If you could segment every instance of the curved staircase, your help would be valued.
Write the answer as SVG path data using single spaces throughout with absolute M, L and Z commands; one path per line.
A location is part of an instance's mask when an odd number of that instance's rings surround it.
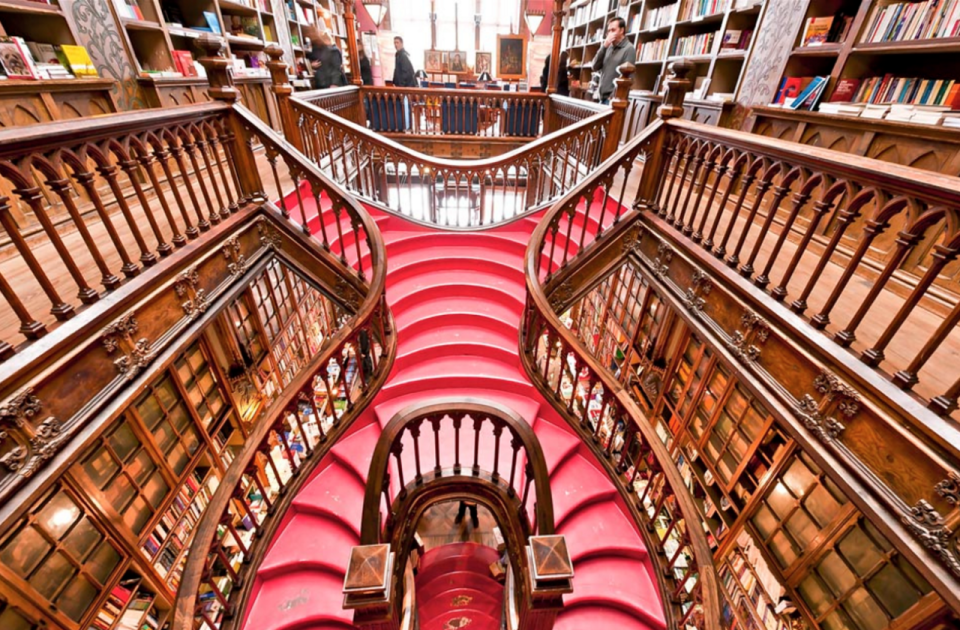
M 444 545 L 430 550 L 423 555 L 415 582 L 420 630 L 447 630 L 469 626 L 471 630 L 499 630 L 501 626 L 504 585 L 490 576 L 489 565 L 499 559 L 495 549 L 469 542 Z
M 387 297 L 398 332 L 398 356 L 386 385 L 365 412 L 313 472 L 292 503 L 256 575 L 243 622 L 245 630 L 274 630 L 351 628 L 352 611 L 342 610 L 341 588 L 351 547 L 358 543 L 366 473 L 381 429 L 397 412 L 413 404 L 437 397 L 475 397 L 494 401 L 512 408 L 531 424 L 542 445 L 550 474 L 557 533 L 565 535 L 575 568 L 574 591 L 569 595 L 554 627 L 565 630 L 604 626 L 625 630 L 654 630 L 665 627 L 662 607 L 646 549 L 617 491 L 593 456 L 528 379 L 518 358 L 518 329 L 525 296 L 522 262 L 527 242 L 542 212 L 494 229 L 476 232 L 449 232 L 418 225 L 371 208 L 386 243 L 388 259 Z

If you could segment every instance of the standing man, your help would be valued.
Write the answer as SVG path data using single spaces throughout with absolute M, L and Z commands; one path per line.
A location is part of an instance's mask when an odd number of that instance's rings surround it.
M 618 77 L 617 68 L 624 63 L 636 63 L 636 50 L 625 37 L 626 21 L 620 17 L 616 17 L 609 20 L 607 24 L 607 36 L 592 62 L 594 71 L 601 71 L 599 94 L 602 103 L 608 104 L 615 90 L 614 80 Z
M 396 50 L 395 63 L 395 69 L 393 77 L 393 83 L 395 87 L 418 87 L 413 66 L 408 53 L 403 46 L 403 39 L 399 36 L 394 38 L 394 42 Z

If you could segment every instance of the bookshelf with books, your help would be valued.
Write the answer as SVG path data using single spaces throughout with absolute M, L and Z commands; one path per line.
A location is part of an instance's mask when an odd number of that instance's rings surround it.
M 724 114 L 739 91 L 741 77 L 750 54 L 754 33 L 760 26 L 764 11 L 763 0 L 632 0 L 626 3 L 606 0 L 583 0 L 573 6 L 568 14 L 563 44 L 569 55 L 572 78 L 571 86 L 579 94 L 584 94 L 595 70 L 590 62 L 602 45 L 607 22 L 614 17 L 623 17 L 627 24 L 627 39 L 638 50 L 631 100 L 643 102 L 639 109 L 646 118 L 661 99 L 670 62 L 683 59 L 695 64 L 689 78 L 695 82 L 695 89 L 687 98 L 687 116 L 706 122 L 725 123 Z
M 86 49 L 81 45 L 71 21 L 56 1 L 0 0 L 0 124 L 7 127 L 115 112 L 119 108 L 112 92 L 115 81 L 100 76 Z
M 91 620 L 89 626 L 89 630 L 158 630 L 164 626 L 170 613 L 170 607 L 163 602 L 136 571 L 128 570 L 110 592 L 102 604 L 98 612 Z
M 954 174 L 960 139 L 960 40 L 960 0 L 923 0 L 903 2 L 888 0 L 812 0 L 796 34 L 795 45 L 780 81 L 775 102 L 768 107 L 756 108 L 750 131 L 819 144 L 896 163 Z M 826 79 L 820 99 L 791 112 L 788 85 L 802 88 L 818 77 Z M 933 125 L 937 132 L 931 137 L 921 129 Z

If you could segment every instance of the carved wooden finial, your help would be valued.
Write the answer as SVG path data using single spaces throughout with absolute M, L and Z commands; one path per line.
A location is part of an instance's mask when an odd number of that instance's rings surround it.
M 234 85 L 231 62 L 222 55 L 226 45 L 222 38 L 206 33 L 197 40 L 197 45 L 204 51 L 204 55 L 199 59 L 199 63 L 205 68 L 210 86 L 209 93 L 212 99 L 226 101 L 232 103 L 241 100 L 240 92 Z
M 266 47 L 264 51 L 270 59 L 266 64 L 271 76 L 272 88 L 275 94 L 288 96 L 293 93 L 293 89 L 288 80 L 287 69 L 287 65 L 283 60 L 284 50 L 278 45 L 274 43 Z
M 686 78 L 695 65 L 686 60 L 678 60 L 670 63 L 669 68 L 671 74 L 666 81 L 666 91 L 662 105 L 658 108 L 657 113 L 660 118 L 665 120 L 671 118 L 683 116 L 683 104 L 685 95 L 692 88 L 692 82 Z

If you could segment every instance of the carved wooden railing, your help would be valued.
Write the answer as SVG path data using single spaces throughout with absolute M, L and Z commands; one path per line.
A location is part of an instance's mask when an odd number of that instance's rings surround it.
M 687 601 L 673 612 L 673 623 L 718 628 L 715 572 L 696 509 L 675 464 L 626 384 L 627 376 L 600 362 L 559 317 L 596 282 L 629 258 L 684 315 L 684 322 L 741 365 L 739 377 L 752 383 L 776 409 L 777 423 L 808 452 L 825 458 L 832 476 L 847 485 L 851 500 L 927 578 L 948 605 L 956 607 L 960 566 L 958 547 L 956 398 L 960 373 L 951 356 L 960 309 L 947 281 L 956 265 L 959 191 L 953 178 L 678 120 L 683 111 L 679 98 L 669 90 L 657 120 L 550 210 L 532 238 L 527 254 L 528 305 L 521 333 L 524 366 L 534 381 L 607 460 L 643 524 L 659 521 L 650 543 L 654 551 L 676 550 L 697 568 L 677 570 L 673 553 L 655 557 L 679 581 L 664 584 L 665 600 Z M 842 349 L 856 346 L 858 333 L 867 338 L 856 355 Z M 683 67 L 669 88 L 685 84 Z M 842 321 L 828 337 L 832 315 Z M 900 233 L 886 236 L 893 225 Z
M 297 92 L 296 98 L 313 104 L 331 113 L 362 126 L 365 125 L 366 118 L 361 97 L 361 88 L 357 86 L 338 87 Z M 271 46 L 266 49 L 269 55 L 277 57 L 272 63 L 276 63 L 282 56 L 283 51 L 277 46 Z M 282 71 L 286 72 L 285 64 Z
M 526 549 L 533 540 L 555 543 L 553 507 L 548 470 L 540 444 L 531 427 L 517 413 L 497 403 L 476 399 L 440 398 L 415 405 L 397 413 L 385 427 L 372 456 L 364 499 L 360 549 L 390 549 L 395 559 L 390 579 L 397 585 L 402 584 L 408 557 L 415 546 L 414 534 L 421 516 L 430 505 L 446 500 L 472 498 L 490 508 L 500 526 L 517 590 L 516 608 L 521 627 L 549 628 L 562 603 L 561 594 L 570 591 L 569 575 L 549 584 L 549 576 L 531 577 L 530 560 L 539 561 L 535 550 L 529 558 Z M 371 605 L 367 596 L 356 600 L 348 591 L 345 606 L 355 609 L 354 623 L 360 627 L 381 628 L 386 615 L 392 619 L 392 627 L 399 627 L 403 594 L 399 588 L 388 588 L 390 602 L 379 601 Z M 571 572 L 565 544 L 559 544 L 558 555 L 567 562 L 565 573 Z M 347 584 L 353 579 L 348 570 Z
M 608 106 L 580 99 L 555 95 L 551 95 L 550 100 L 550 114 L 545 125 L 545 130 L 556 131 L 577 123 L 608 109 Z
M 911 391 L 938 415 L 949 415 L 956 409 L 960 386 L 960 366 L 949 358 L 960 335 L 960 287 L 956 260 L 960 250 L 960 189 L 955 178 L 849 155 L 673 120 L 664 139 L 665 177 L 657 196 L 646 200 L 663 222 L 679 230 L 690 247 L 710 253 L 772 299 L 781 303 L 838 347 L 854 352 L 862 363 L 890 379 L 900 389 Z
M 539 139 L 524 147 L 495 158 L 480 160 L 458 161 L 435 158 L 419 153 L 313 106 L 293 99 L 289 102 L 297 121 L 297 140 L 306 154 L 336 181 L 365 200 L 423 222 L 458 227 L 481 227 L 512 219 L 557 197 L 581 180 L 598 165 L 612 114 L 608 112 L 581 122 L 556 135 Z
M 544 94 L 508 92 L 488 90 L 363 87 L 362 96 L 368 126 L 373 131 L 383 133 L 401 133 L 434 136 L 457 136 L 495 138 L 520 137 L 532 138 L 541 136 L 541 125 L 547 98 Z
M 0 311 L 0 358 L 8 359 L 24 341 L 34 341 L 160 261 L 180 250 L 202 233 L 222 222 L 252 197 L 252 191 L 243 189 L 235 167 L 244 164 L 229 106 L 219 102 L 174 109 L 161 118 L 151 111 L 100 117 L 78 123 L 49 124 L 0 131 L 0 186 L 6 195 L 0 198 L 0 220 L 8 251 L 0 270 L 0 291 L 5 303 Z
M 158 358 L 185 343 L 191 326 L 208 325 L 246 273 L 272 257 L 285 257 L 323 287 L 339 314 L 314 357 L 252 422 L 246 444 L 233 459 L 198 522 L 183 572 L 171 628 L 221 627 L 242 604 L 244 588 L 298 484 L 376 394 L 389 372 L 395 353 L 395 335 L 385 299 L 386 253 L 377 226 L 361 206 L 263 121 L 240 104 L 217 38 L 200 38 L 214 103 L 37 126 L 0 134 L 0 176 L 12 192 L 0 205 L 0 220 L 14 254 L 3 261 L 0 290 L 7 303 L 0 316 L 19 322 L 28 341 L 48 333 L 43 341 L 4 346 L 6 360 L 1 387 L 4 450 L 0 510 L 5 521 L 23 505 L 23 497 L 49 481 L 38 474 L 52 457 L 59 462 L 74 453 L 61 451 L 79 435 L 100 430 L 118 405 L 138 394 L 130 385 L 163 369 Z M 75 232 L 53 229 L 50 218 L 56 210 L 68 214 Z M 36 315 L 40 304 L 50 307 L 56 328 Z M 27 236 L 22 226 L 36 223 L 42 229 Z M 11 491 L 24 491 L 8 502 Z
M 528 300 L 521 332 L 521 358 L 527 373 L 598 455 L 642 527 L 655 566 L 669 627 L 719 628 L 719 595 L 711 551 L 694 504 L 680 474 L 644 414 L 605 366 L 601 365 L 557 316 L 565 300 L 571 299 L 563 284 L 571 264 L 581 252 L 596 250 L 631 223 L 636 214 L 626 190 L 626 182 L 641 170 L 637 160 L 655 150 L 665 123 L 658 121 L 605 163 L 604 171 L 595 173 L 553 206 L 533 234 L 526 257 Z M 655 520 L 668 525 L 659 529 L 652 527 Z

